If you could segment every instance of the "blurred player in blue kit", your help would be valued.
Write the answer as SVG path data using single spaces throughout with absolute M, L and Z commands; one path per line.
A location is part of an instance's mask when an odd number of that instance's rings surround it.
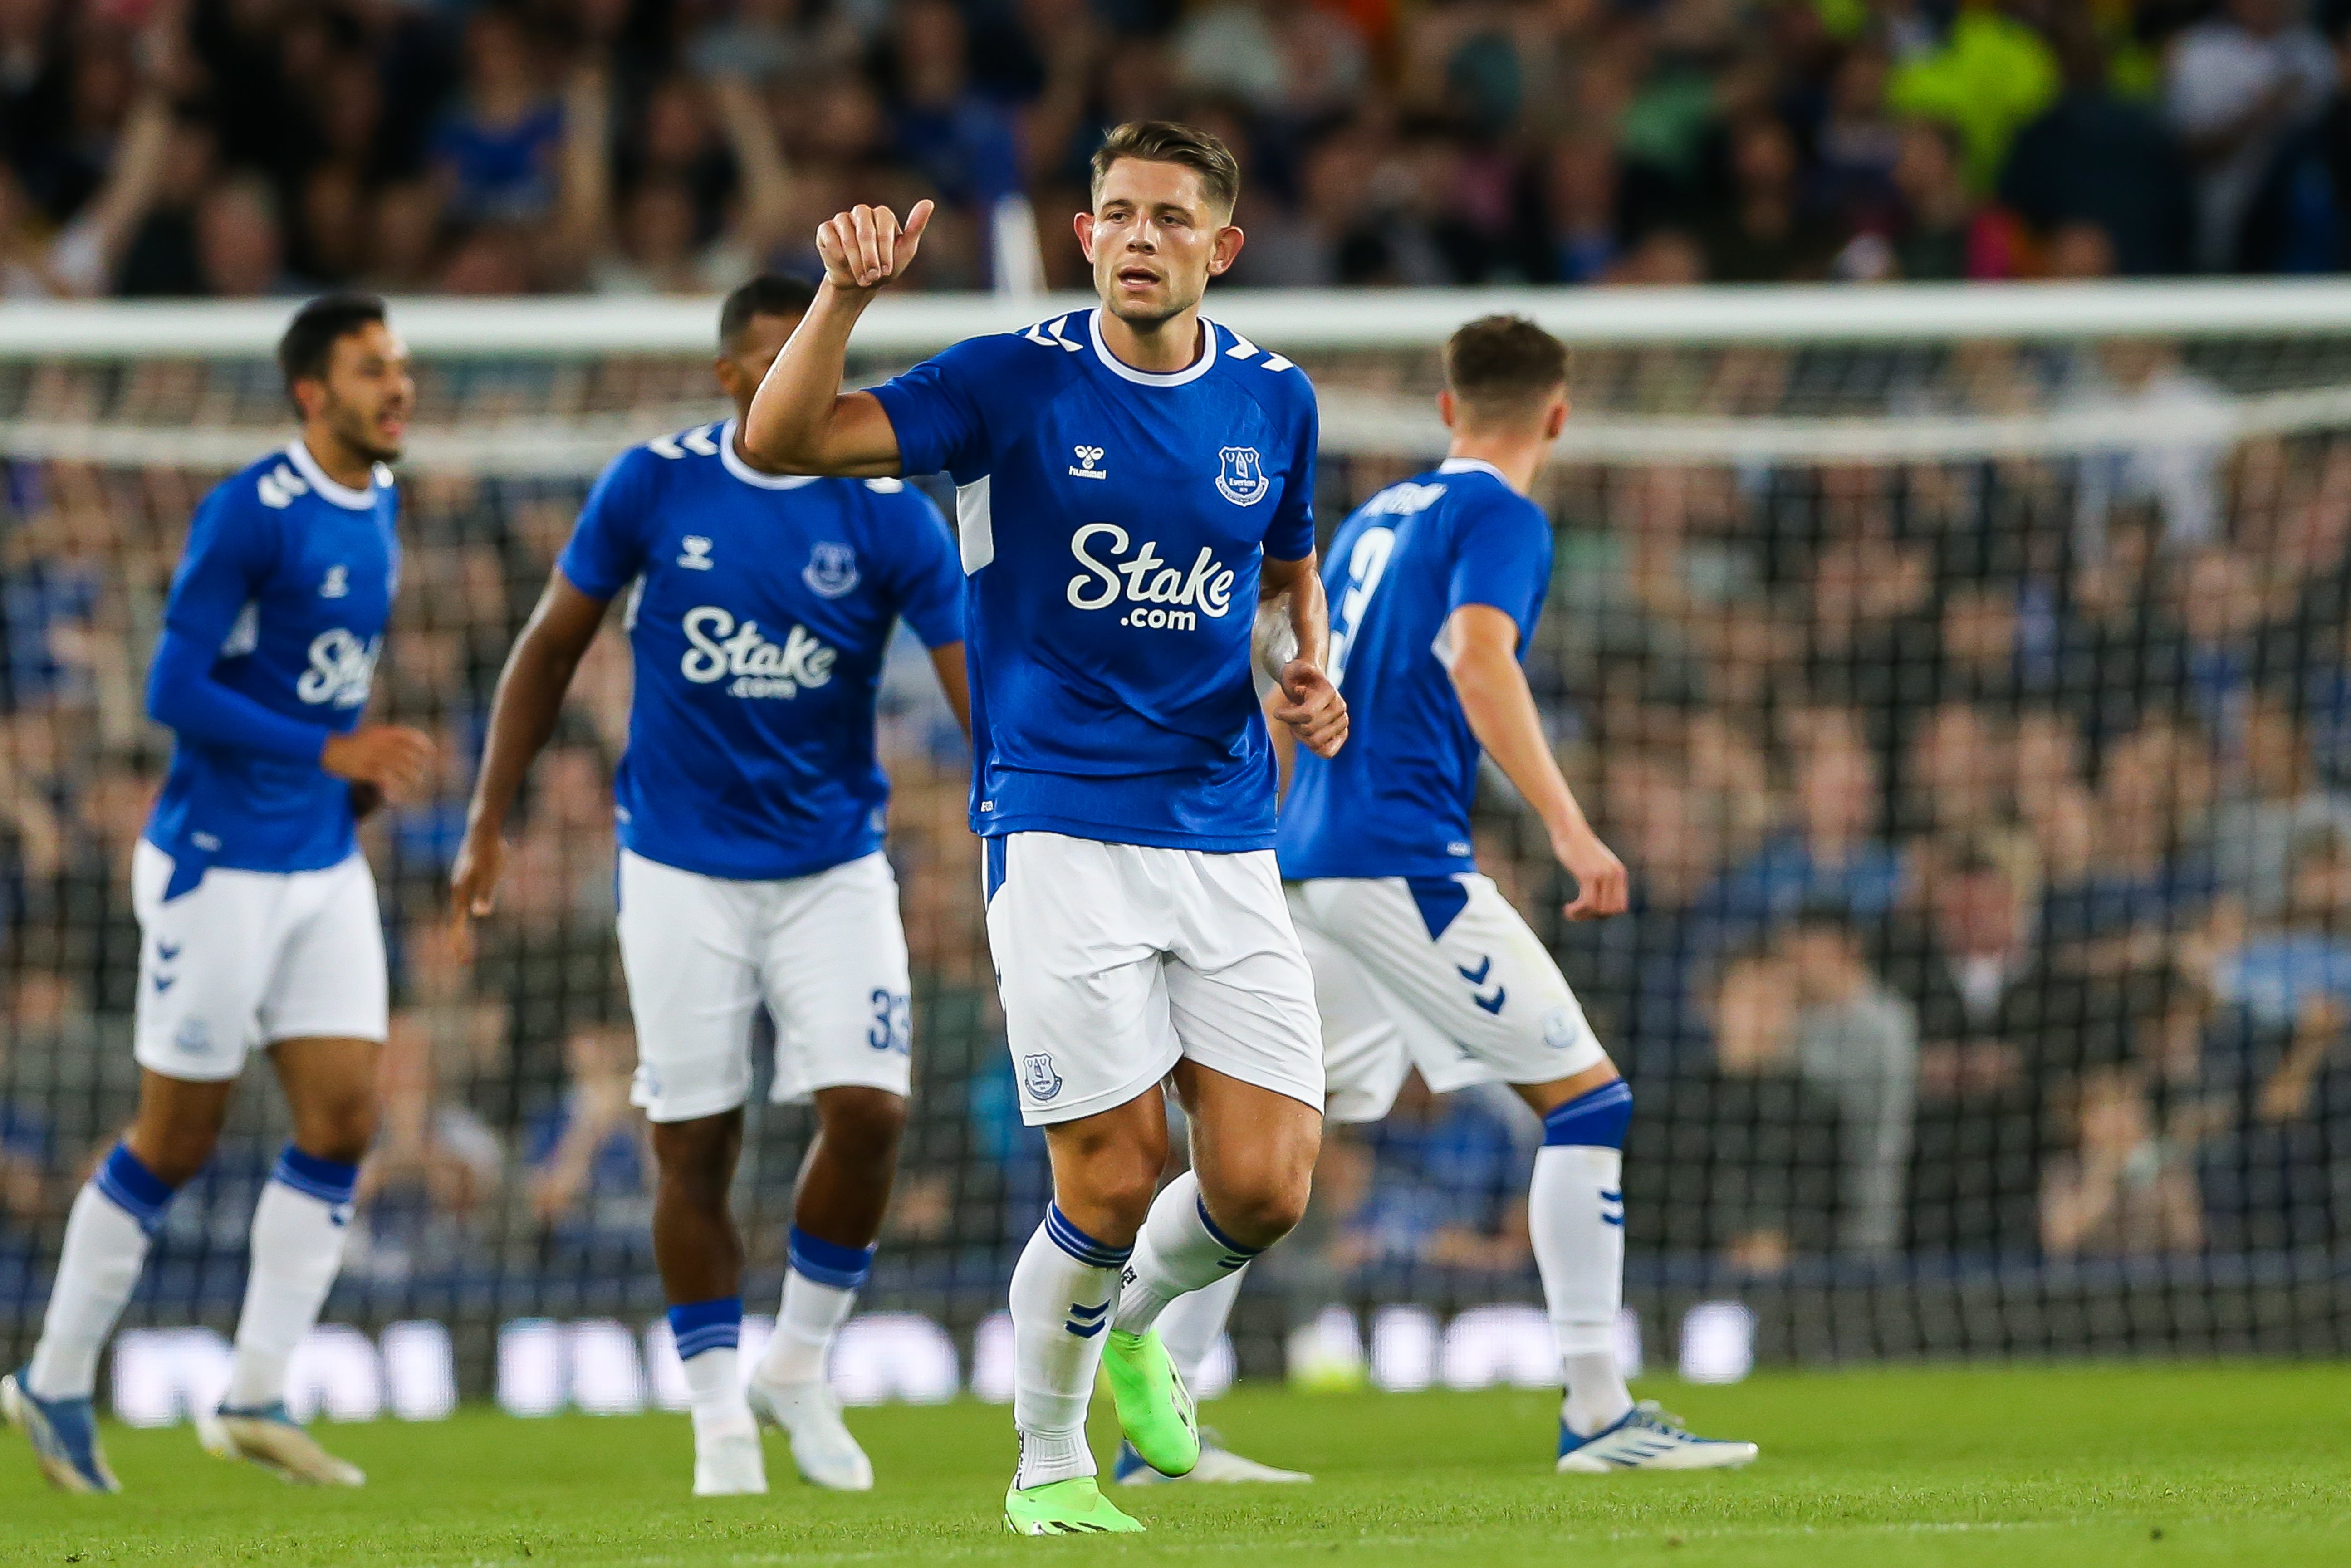
M 1337 529 L 1324 568 L 1332 598 L 1331 677 L 1346 693 L 1353 720 L 1349 746 L 1334 758 L 1298 755 L 1282 808 L 1279 854 L 1290 905 L 1314 974 L 1332 1122 L 1363 1124 L 1385 1117 L 1410 1070 L 1440 1094 L 1482 1082 L 1509 1084 L 1544 1124 L 1529 1198 L 1529 1226 L 1565 1383 L 1554 1464 L 1561 1473 L 1725 1467 L 1753 1459 L 1755 1445 L 1698 1437 L 1627 1391 L 1614 1350 L 1624 1259 L 1622 1149 L 1633 1100 L 1548 951 L 1474 861 L 1470 819 L 1481 755 L 1492 760 L 1543 824 L 1555 857 L 1577 882 L 1569 919 L 1608 918 L 1626 906 L 1626 870 L 1588 824 L 1552 752 L 1521 665 L 1551 580 L 1551 522 L 1529 496 L 1568 416 L 1566 353 L 1555 340 L 1525 319 L 1490 316 L 1467 324 L 1447 341 L 1439 413 L 1453 439 L 1440 466 L 1378 492 Z M 1234 1294 L 1230 1285 L 1185 1301 L 1166 1335 L 1196 1358 L 1213 1343 Z M 1140 1479 L 1147 1469 L 1123 1455 L 1122 1476 Z
M 246 1288 L 225 1401 L 196 1422 L 206 1447 L 308 1483 L 360 1485 L 362 1473 L 323 1449 L 287 1415 L 285 1400 L 288 1360 L 319 1313 L 340 1265 L 357 1171 L 377 1124 L 376 1059 L 388 1025 L 385 956 L 373 879 L 354 839 L 357 816 L 421 788 L 433 760 L 428 737 L 408 727 L 361 724 L 400 572 L 396 497 L 387 463 L 397 458 L 415 396 L 407 353 L 378 299 L 337 294 L 305 304 L 285 332 L 277 355 L 301 425 L 298 438 L 222 483 L 198 507 L 169 597 L 146 692 L 149 713 L 175 737 L 170 772 L 133 859 L 133 899 L 142 940 L 133 1038 L 141 1084 L 136 1119 L 75 1199 L 40 1338 L 27 1365 L 0 1381 L 0 1410 L 29 1437 L 47 1479 L 68 1490 L 120 1490 L 97 1440 L 90 1401 L 99 1354 L 131 1294 L 172 1195 L 209 1160 L 248 1053 L 266 1050 L 287 1096 L 294 1128 L 255 1209 Z
M 910 1082 L 909 966 L 894 878 L 882 851 L 889 787 L 875 757 L 875 700 L 885 655 L 902 616 L 927 647 L 949 704 L 967 725 L 960 575 L 946 522 L 929 501 L 894 478 L 834 479 L 787 472 L 757 458 L 741 435 L 741 414 L 813 296 L 805 283 L 763 276 L 733 291 L 721 310 L 716 378 L 738 416 L 634 447 L 604 471 L 501 677 L 465 840 L 451 875 L 458 931 L 493 910 L 507 821 L 533 758 L 553 732 L 571 677 L 616 597 L 622 596 L 635 672 L 628 744 L 614 783 L 620 855 L 618 933 L 639 1043 L 632 1097 L 650 1117 L 658 1173 L 653 1243 L 691 1398 L 697 1496 L 766 1491 L 758 1419 L 782 1427 L 803 1477 L 831 1490 L 865 1490 L 873 1475 L 824 1380 L 830 1345 L 867 1277 L 892 1186 Z M 742 1144 L 755 1017 L 764 1006 L 776 1026 L 773 1101 L 814 1103 L 818 1130 L 797 1186 L 786 1280 L 773 1338 L 748 1378 L 738 1364 L 743 1248 L 726 1200 Z
M 1302 371 L 1200 314 L 1204 289 L 1239 253 L 1238 163 L 1215 137 L 1165 121 L 1115 130 L 1093 158 L 1091 207 L 1073 220 L 1102 305 L 957 346 L 871 392 L 840 392 L 846 346 L 861 312 L 913 262 L 931 211 L 855 207 L 820 228 L 825 283 L 750 405 L 745 445 L 770 467 L 849 476 L 947 473 L 956 485 L 976 756 L 971 825 L 984 839 L 987 920 L 1026 1122 L 1046 1129 L 1055 1194 L 1010 1282 L 1019 1461 L 1004 1506 L 1008 1528 L 1032 1536 L 1141 1529 L 1100 1493 L 1083 1423 L 1098 1365 L 1107 1370 L 1123 1429 L 1143 1459 L 1165 1475 L 1190 1472 L 1201 1452 L 1189 1396 L 1153 1325 L 1169 1301 L 1223 1278 L 1288 1232 L 1302 1213 L 1320 1139 L 1324 1082 L 1312 987 L 1274 864 L 1276 769 L 1251 672 L 1260 660 L 1280 690 L 1272 718 L 1318 754 L 1346 739 L 1347 710 L 1322 668 L 1327 630 L 1311 510 L 1318 414 Z M 1192 1168 L 1159 1192 L 1168 1138 L 1162 1081 L 1171 1079 L 1189 1115 Z

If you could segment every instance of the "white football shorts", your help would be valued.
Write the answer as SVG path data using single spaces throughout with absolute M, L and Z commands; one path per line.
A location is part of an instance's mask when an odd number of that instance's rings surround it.
M 1322 1029 L 1330 1121 L 1346 1123 L 1374 1122 L 1387 1113 L 1409 1067 L 1416 1067 L 1432 1091 L 1446 1093 L 1477 1082 L 1541 1083 L 1569 1077 L 1603 1062 L 1605 1055 L 1570 988 L 1544 946 L 1488 876 L 1468 873 L 1416 891 L 1405 879 L 1320 879 L 1287 884 L 1290 913 L 1311 966 Z
M 1290 922 L 1272 852 L 1213 852 L 1106 842 L 1045 832 L 1020 832 L 985 840 L 987 924 L 1027 1124 L 1067 1122 L 1123 1105 L 1160 1082 L 1182 1058 L 1321 1109 L 1323 1098 L 1322 1056 L 1311 975 Z
M 825 1088 L 861 1084 L 906 1095 L 911 1082 L 908 960 L 893 873 L 879 852 L 804 877 L 740 882 L 682 870 L 623 851 L 620 856 L 617 929 L 635 1025 L 639 1061 L 631 1097 L 657 1124 L 698 1119 L 742 1106 L 751 1093 L 753 1019 L 764 1004 L 775 1024 L 776 1055 L 770 1101 L 797 1103 Z
M 279 873 L 209 867 L 193 889 L 165 901 L 175 862 L 165 851 L 142 839 L 133 852 L 132 902 L 142 936 L 134 1028 L 134 1057 L 141 1066 L 173 1079 L 212 1082 L 237 1077 L 252 1049 L 301 1037 L 383 1040 L 388 1015 L 386 962 L 375 887 L 368 862 L 358 852 L 329 869 Z

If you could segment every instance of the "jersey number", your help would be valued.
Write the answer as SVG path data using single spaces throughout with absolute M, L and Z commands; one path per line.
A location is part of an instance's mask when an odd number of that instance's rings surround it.
M 884 988 L 874 988 L 871 995 L 872 1020 L 866 1043 L 876 1051 L 895 1051 L 902 1054 L 909 1053 L 911 1038 L 909 997 L 904 993 L 895 993 Z
M 1343 682 L 1349 656 L 1361 628 L 1362 619 L 1385 571 L 1395 546 L 1395 530 L 1385 528 L 1369 528 L 1357 538 L 1349 554 L 1347 564 L 1347 585 L 1332 617 L 1330 677 L 1335 688 Z

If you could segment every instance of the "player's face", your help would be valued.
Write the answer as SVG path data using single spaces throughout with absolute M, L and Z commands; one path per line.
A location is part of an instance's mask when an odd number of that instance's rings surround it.
M 406 345 L 382 323 L 371 323 L 336 340 L 331 349 L 326 377 L 312 384 L 322 390 L 305 404 L 313 417 L 322 421 L 336 437 L 373 461 L 391 461 L 398 458 L 416 395 Z
M 752 318 L 716 362 L 716 376 L 721 391 L 736 406 L 739 416 L 747 414 L 751 402 L 773 362 L 799 322 L 799 317 L 760 314 Z
M 1076 234 L 1092 267 L 1098 294 L 1112 313 L 1136 326 L 1155 325 L 1198 305 L 1209 278 L 1227 270 L 1239 252 L 1244 235 L 1206 195 L 1198 172 L 1184 165 L 1129 158 L 1114 162 L 1104 177 L 1093 211 L 1076 215 Z

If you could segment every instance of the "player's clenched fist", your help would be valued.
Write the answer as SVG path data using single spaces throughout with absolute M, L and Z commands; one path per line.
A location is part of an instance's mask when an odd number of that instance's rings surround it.
M 914 260 L 922 235 L 934 213 L 934 203 L 925 199 L 911 208 L 903 228 L 890 207 L 859 204 L 827 220 L 818 230 L 817 246 L 829 285 L 841 289 L 872 289 L 905 272 Z
M 343 734 L 329 736 L 320 754 L 320 766 L 328 774 L 378 789 L 385 800 L 397 803 L 419 795 L 431 770 L 434 754 L 434 741 L 423 732 L 404 726 L 371 725 Z
M 1321 668 L 1310 661 L 1294 659 L 1284 664 L 1280 678 L 1281 699 L 1272 706 L 1273 716 L 1290 727 L 1298 740 L 1316 755 L 1327 758 L 1336 754 L 1347 736 L 1349 724 L 1346 702 Z

